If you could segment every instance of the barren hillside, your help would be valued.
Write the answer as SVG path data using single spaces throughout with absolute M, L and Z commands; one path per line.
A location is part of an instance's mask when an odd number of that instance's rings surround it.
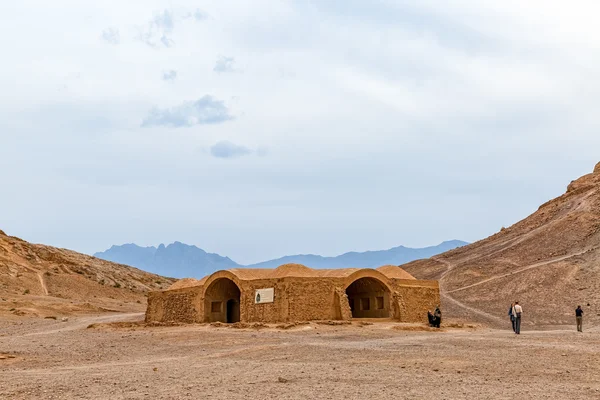
M 168 287 L 175 280 L 144 272 L 131 267 L 102 260 L 68 250 L 30 243 L 15 237 L 8 236 L 0 230 L 0 315 L 24 316 L 24 315 L 45 317 L 54 316 L 64 316 L 79 312 L 118 311 L 144 311 L 146 302 L 145 292 Z
M 565 194 L 540 206 L 536 212 L 518 223 L 476 243 L 447 252 L 429 259 L 417 261 L 401 266 L 417 278 L 440 280 L 443 306 L 448 316 L 469 318 L 495 324 L 509 324 L 507 313 L 511 301 L 518 300 L 524 307 L 523 324 L 543 325 L 574 324 L 574 307 L 582 304 L 585 314 L 584 324 L 599 324 L 600 317 L 600 162 L 591 173 L 571 182 Z

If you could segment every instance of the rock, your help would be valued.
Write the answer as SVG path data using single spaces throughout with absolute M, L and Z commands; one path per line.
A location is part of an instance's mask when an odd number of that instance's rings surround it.
M 278 382 L 282 383 L 286 383 L 289 382 L 287 379 L 280 377 L 278 378 Z
M 597 163 L 594 169 L 593 173 L 596 174 L 600 174 L 600 162 L 598 163 Z
M 61 318 L 61 321 L 64 322 L 68 322 L 69 320 L 69 318 L 68 317 L 65 317 Z

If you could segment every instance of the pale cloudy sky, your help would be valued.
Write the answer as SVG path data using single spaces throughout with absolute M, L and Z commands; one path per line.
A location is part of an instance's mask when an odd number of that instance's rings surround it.
M 19 0 L 0 4 L 2 71 L 0 85 L 0 229 L 25 239 L 91 253 L 128 241 L 147 246 L 179 240 L 248 263 L 293 253 L 337 254 L 349 250 L 383 249 L 402 244 L 419 248 L 450 239 L 474 241 L 487 236 L 535 211 L 541 203 L 564 192 L 569 181 L 591 171 L 600 157 L 600 26 L 597 22 L 600 8 L 598 1 L 504 0 L 387 1 L 383 0 L 295 1 L 263 0 L 245 1 L 131 0 L 127 1 Z

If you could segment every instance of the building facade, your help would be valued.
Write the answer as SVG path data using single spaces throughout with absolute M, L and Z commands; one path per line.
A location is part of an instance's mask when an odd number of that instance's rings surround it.
M 440 304 L 439 285 L 437 281 L 417 280 L 398 266 L 386 266 L 375 269 L 356 269 L 314 270 L 299 264 L 287 264 L 274 269 L 235 269 L 216 272 L 200 280 L 185 280 L 178 282 L 166 291 L 149 292 L 146 321 L 195 323 L 208 322 L 262 322 L 266 323 L 323 320 L 350 320 L 354 318 L 388 318 L 403 322 L 427 322 L 427 312 Z

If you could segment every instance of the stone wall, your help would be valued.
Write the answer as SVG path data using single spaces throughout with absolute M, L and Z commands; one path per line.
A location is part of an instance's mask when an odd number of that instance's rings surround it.
M 286 277 L 282 278 L 237 281 L 240 287 L 239 314 L 241 322 L 263 322 L 268 323 L 319 320 L 351 320 L 352 316 L 346 292 L 347 283 L 346 279 L 314 277 L 307 278 Z M 224 320 L 226 303 L 232 293 L 228 290 L 222 299 L 214 293 L 209 284 L 205 299 L 204 287 L 200 286 L 149 293 L 146 321 L 159 321 L 164 322 L 175 321 L 188 323 Z M 376 297 L 384 297 L 385 306 L 390 318 L 405 322 L 427 322 L 427 310 L 433 310 L 440 302 L 438 281 L 429 281 L 389 279 L 384 282 L 390 288 L 390 292 L 385 291 L 376 295 L 371 301 L 376 302 Z M 274 288 L 274 299 L 272 303 L 255 304 L 255 289 Z M 217 313 L 219 318 L 211 318 L 212 301 L 223 301 Z
M 337 313 L 335 299 L 336 281 L 333 279 L 306 278 L 301 280 L 294 279 L 287 282 L 287 288 L 289 307 L 289 321 L 320 320 L 335 319 Z
M 334 280 L 330 279 L 308 278 L 282 278 L 272 279 L 247 281 L 242 283 L 242 290 L 241 309 L 242 322 L 285 322 L 336 319 L 336 313 L 341 317 L 346 313 L 341 311 L 340 302 L 335 300 L 336 286 Z M 254 297 L 255 289 L 274 288 L 274 303 L 255 304 Z
M 404 322 L 427 322 L 427 310 L 433 311 L 440 304 L 439 285 L 437 281 L 412 281 L 398 280 L 392 283 L 394 290 L 394 305 L 396 309 L 395 319 Z
M 203 286 L 174 290 L 160 291 L 148 293 L 148 304 L 145 318 L 146 322 L 173 322 L 171 321 L 189 323 L 201 322 L 203 318 L 204 308 L 202 302 L 202 298 Z

